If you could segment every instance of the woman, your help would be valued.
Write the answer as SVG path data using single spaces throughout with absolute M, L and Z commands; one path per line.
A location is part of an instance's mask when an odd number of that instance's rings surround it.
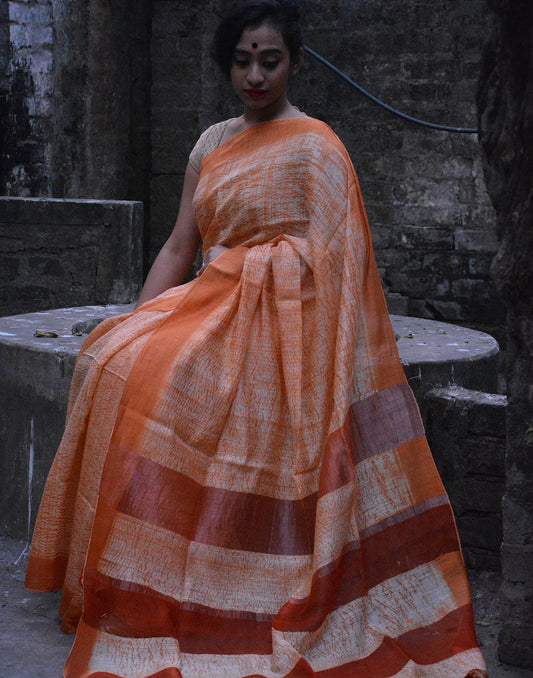
M 286 86 L 304 59 L 295 2 L 259 0 L 239 3 L 224 19 L 216 35 L 216 57 L 245 108 L 242 116 L 208 128 L 190 156 L 176 228 L 154 264 L 135 313 L 105 322 L 90 335 L 77 362 L 64 437 L 43 498 L 28 570 L 27 586 L 44 589 L 63 588 L 63 629 L 78 633 L 64 673 L 68 678 L 347 677 L 383 678 L 387 676 L 477 678 L 486 675 L 475 637 L 469 594 L 451 510 L 425 442 L 417 408 L 401 368 L 375 265 L 363 205 L 350 159 L 340 141 L 324 123 L 307 117 L 288 102 Z M 178 287 L 192 262 L 200 234 L 203 239 L 204 266 L 196 280 Z

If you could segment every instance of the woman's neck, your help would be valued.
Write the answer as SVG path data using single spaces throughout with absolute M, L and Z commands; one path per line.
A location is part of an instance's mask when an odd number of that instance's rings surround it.
M 245 126 L 251 126 L 258 123 L 279 119 L 297 117 L 301 117 L 303 114 L 286 99 L 273 109 L 261 109 L 257 110 L 245 108 L 244 112 L 241 118 Z

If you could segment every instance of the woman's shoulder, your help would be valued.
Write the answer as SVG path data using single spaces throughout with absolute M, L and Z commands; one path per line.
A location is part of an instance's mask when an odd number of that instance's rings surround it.
M 210 153 L 218 147 L 227 128 L 233 119 L 228 119 L 216 123 L 210 126 L 201 134 L 191 152 L 189 157 L 189 161 L 193 168 L 198 172 L 200 171 L 200 166 L 203 159 Z

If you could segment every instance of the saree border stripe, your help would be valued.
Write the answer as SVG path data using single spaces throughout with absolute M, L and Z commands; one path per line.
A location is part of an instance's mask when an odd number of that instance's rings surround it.
M 317 505 L 317 492 L 299 500 L 283 500 L 252 493 L 244 493 L 201 485 L 183 474 L 122 449 L 120 461 L 117 450 L 115 461 L 124 471 L 127 480 L 116 505 L 117 511 L 145 522 L 171 531 L 198 542 L 231 549 L 283 555 L 310 555 L 313 551 Z M 116 487 L 110 488 L 111 498 L 102 486 L 101 500 L 113 504 L 113 497 Z M 147 502 L 143 499 L 152 492 L 157 492 L 158 502 Z M 414 516 L 406 520 L 415 521 L 417 528 L 423 525 L 422 518 Z M 180 497 L 181 510 L 176 510 L 175 497 Z M 444 506 L 440 508 L 451 518 L 451 510 Z M 450 528 L 450 533 L 457 544 L 455 528 Z M 384 519 L 390 521 L 394 513 Z M 374 525 L 371 530 L 379 529 Z
M 332 611 L 364 595 L 373 587 L 402 573 L 436 560 L 444 554 L 458 552 L 455 530 L 449 527 L 449 509 L 445 504 L 411 517 L 401 523 L 389 525 L 379 533 L 375 533 L 357 543 L 348 544 L 338 560 L 314 573 L 310 594 L 302 599 L 292 599 L 281 609 L 274 622 L 275 629 L 293 632 L 316 631 Z M 384 551 L 394 554 L 387 563 L 383 562 Z M 424 542 L 430 532 L 436 538 L 428 544 Z
M 118 511 L 143 521 L 174 532 L 195 541 L 231 549 L 286 555 L 307 555 L 312 553 L 314 537 L 317 492 L 298 500 L 283 500 L 256 494 L 239 492 L 201 485 L 183 474 L 132 453 L 130 457 L 135 468 L 117 507 Z M 158 503 L 150 503 L 143 500 L 153 492 L 157 492 Z M 181 510 L 176 510 L 175 497 L 179 497 Z
M 394 676 L 411 661 L 417 665 L 430 666 L 454 657 L 477 646 L 473 623 L 471 607 L 467 605 L 455 610 L 433 624 L 415 629 L 394 639 L 386 636 L 378 649 L 367 657 L 338 666 L 316 672 L 317 678 L 347 678 L 347 676 L 365 676 L 365 678 L 386 678 Z
M 85 596 L 83 619 L 88 626 L 108 634 L 131 638 L 139 638 L 168 636 L 178 639 L 182 651 L 197 654 L 270 654 L 272 650 L 272 615 L 261 615 L 240 611 L 216 610 L 193 604 L 179 602 L 145 587 L 112 579 L 99 573 L 86 576 L 91 580 L 91 592 Z
M 179 642 L 181 651 L 193 654 L 258 654 L 269 655 L 272 651 L 272 622 L 267 616 L 247 614 L 245 619 L 240 614 L 219 616 L 215 611 L 184 604 L 177 606 L 173 600 L 162 596 L 154 596 L 151 591 L 135 586 L 128 590 L 113 585 L 122 586 L 122 582 L 112 582 L 98 574 L 95 590 L 99 590 L 86 605 L 84 617 L 86 623 L 109 634 L 133 638 L 158 637 L 162 635 L 175 637 Z M 426 626 L 420 626 L 401 635 L 394 640 L 385 635 L 378 649 L 368 657 L 351 662 L 343 667 L 372 676 L 383 660 L 389 668 L 395 656 L 400 654 L 406 664 L 411 658 L 416 664 L 425 665 L 434 664 L 450 656 L 475 647 L 476 643 L 471 604 L 466 604 L 450 612 L 437 621 Z M 328 678 L 343 674 L 329 673 L 338 669 L 327 669 L 316 674 Z M 113 599 L 115 614 L 106 613 L 109 608 L 109 599 Z M 147 629 L 147 618 L 151 619 L 151 629 Z M 129 623 L 121 622 L 122 618 L 127 618 Z
M 407 383 L 402 382 L 370 396 L 352 405 L 349 411 L 347 423 L 353 457 L 356 464 L 365 459 L 424 435 L 424 430 L 413 395 Z
M 281 606 L 300 586 L 301 579 L 307 576 L 311 562 L 310 556 L 280 556 L 224 549 L 191 541 L 166 530 L 158 530 L 152 541 L 152 553 L 156 555 L 139 562 L 137 545 L 154 531 L 152 526 L 125 515 L 120 514 L 115 521 L 111 538 L 106 545 L 99 564 L 100 572 L 109 577 L 148 587 L 161 594 L 177 599 L 184 599 L 210 608 L 235 609 L 263 614 L 276 614 Z M 202 587 L 197 581 L 210 581 L 209 587 Z
M 407 383 L 403 381 L 388 388 L 384 391 L 375 393 L 351 405 L 343 426 L 338 430 L 330 434 L 324 456 L 320 478 L 319 496 L 332 491 L 351 481 L 355 476 L 355 469 L 358 464 L 391 449 L 399 447 L 424 436 L 424 429 L 419 417 L 418 406 Z M 375 421 L 376 413 L 382 406 L 388 414 L 377 427 Z M 406 409 L 408 415 L 402 422 L 401 418 L 401 408 Z
M 441 506 L 412 517 L 362 541 L 360 546 L 345 552 L 336 566 L 324 576 L 314 576 L 314 590 L 304 601 L 289 601 L 275 618 L 271 615 L 259 615 L 249 612 L 214 609 L 177 601 L 138 584 L 116 580 L 99 573 L 92 573 L 90 591 L 85 598 L 85 617 L 89 624 L 115 634 L 137 636 L 145 633 L 147 615 L 152 620 L 153 636 L 186 632 L 188 647 L 193 643 L 204 643 L 197 638 L 193 641 L 188 635 L 201 631 L 204 638 L 227 624 L 233 644 L 233 633 L 249 632 L 254 619 L 261 638 L 258 651 L 264 651 L 265 635 L 273 627 L 280 631 L 313 631 L 320 627 L 329 613 L 340 606 L 365 594 L 368 589 L 401 573 L 437 559 L 443 553 L 457 551 L 455 531 L 450 528 L 448 506 Z M 383 563 L 383 551 L 394 554 L 387 563 Z M 435 538 L 427 544 L 426 536 L 430 530 Z M 363 560 L 366 567 L 366 576 L 360 575 Z M 249 648 L 245 652 L 256 651 Z
M 424 464 L 432 464 L 431 460 L 425 460 L 422 449 L 417 447 L 424 445 L 420 426 L 406 427 L 392 426 L 391 431 L 387 431 L 381 435 L 381 442 L 374 445 L 373 449 L 365 450 L 353 440 L 370 439 L 372 434 L 372 422 L 363 416 L 362 421 L 358 421 L 357 410 L 368 411 L 375 407 L 374 397 L 381 399 L 378 394 L 351 406 L 354 413 L 349 415 L 345 427 L 329 436 L 320 477 L 318 496 L 320 497 L 344 486 L 355 479 L 356 467 L 386 452 L 398 448 L 398 453 L 402 458 L 400 467 Z M 185 476 L 193 483 L 204 484 L 199 481 L 205 477 L 204 465 L 200 464 L 195 468 L 190 468 Z M 392 388 L 392 400 L 396 398 L 395 394 L 409 388 L 406 384 L 399 384 Z M 347 440 L 346 431 L 347 427 L 355 431 L 351 440 Z M 439 481 L 431 491 L 441 493 L 442 487 Z M 423 457 L 404 462 L 410 454 Z M 427 497 L 427 479 L 422 485 L 426 491 L 421 494 Z M 417 476 L 411 481 L 411 490 L 415 489 Z M 260 485 L 258 495 L 270 496 L 262 491 Z M 301 501 L 301 499 L 279 499 L 283 501 Z M 170 472 L 177 472 L 162 463 L 162 468 L 168 468 Z M 135 419 L 128 420 L 132 426 L 137 425 Z M 227 490 L 220 486 L 221 491 L 235 492 L 235 490 Z M 205 458 L 205 464 L 211 463 L 211 458 Z M 136 454 L 123 452 L 134 458 Z M 414 449 L 407 450 L 411 442 Z M 149 460 L 153 465 L 161 462 Z

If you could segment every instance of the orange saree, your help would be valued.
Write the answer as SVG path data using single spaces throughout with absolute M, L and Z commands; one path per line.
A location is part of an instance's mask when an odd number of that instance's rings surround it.
M 429 453 L 415 402 L 401 368 L 373 256 L 369 232 L 356 177 L 345 149 L 327 125 L 307 117 L 259 124 L 227 141 L 203 160 L 194 207 L 206 249 L 217 243 L 229 247 L 198 279 L 168 291 L 128 315 L 106 321 L 89 336 L 79 357 L 72 387 L 65 434 L 47 483 L 35 532 L 27 578 L 29 588 L 62 590 L 63 629 L 77 634 L 64 674 L 67 678 L 387 678 L 462 678 L 486 675 L 475 637 L 470 597 L 451 509 Z

